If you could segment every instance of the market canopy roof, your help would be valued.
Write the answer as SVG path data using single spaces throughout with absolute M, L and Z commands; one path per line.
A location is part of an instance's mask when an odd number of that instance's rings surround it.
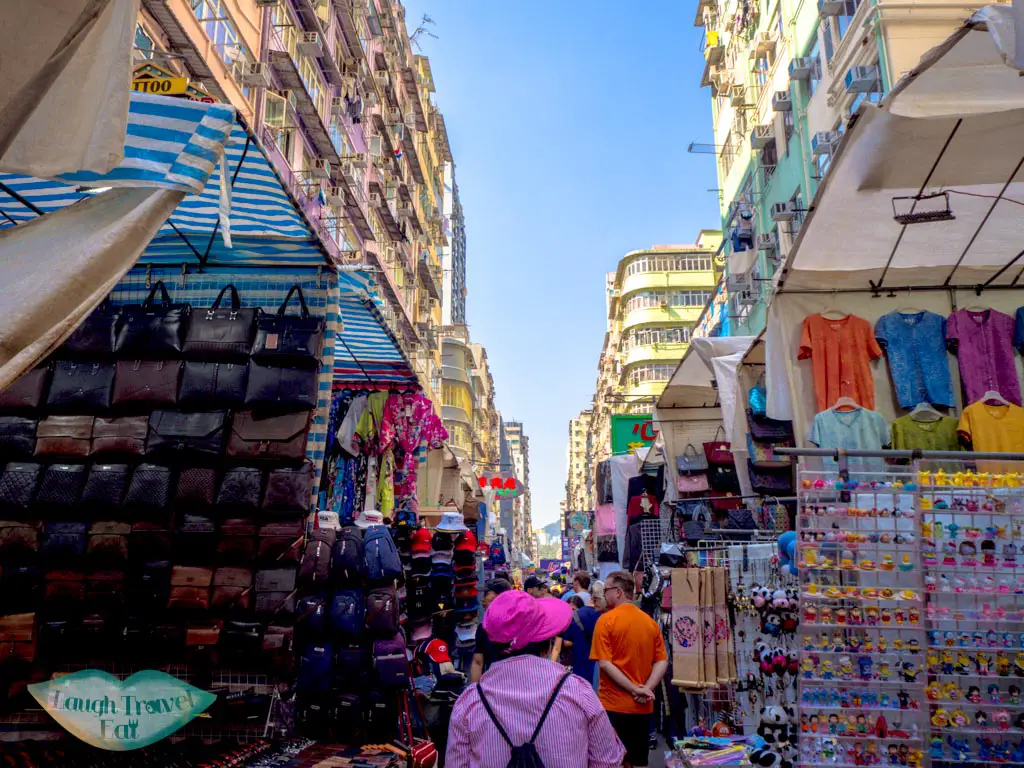
M 35 219 L 38 211 L 48 214 L 95 195 L 89 188 L 144 184 L 180 189 L 189 193 L 148 245 L 139 263 L 172 264 L 205 262 L 210 265 L 270 265 L 323 266 L 326 258 L 313 232 L 255 138 L 233 117 L 233 108 L 165 97 L 134 93 L 131 98 L 124 160 L 113 172 L 103 175 L 80 173 L 61 176 L 59 181 L 47 181 L 28 176 L 0 174 L 0 203 L 0 229 Z M 230 132 L 223 154 L 225 162 L 216 164 L 207 181 L 178 156 L 177 142 L 186 143 L 185 150 L 209 161 L 215 160 L 202 145 L 203 139 L 214 135 L 206 123 L 214 119 L 229 120 Z M 229 202 L 222 200 L 222 174 L 225 168 L 231 178 Z M 224 232 L 221 209 L 230 206 L 228 234 Z
M 696 407 L 719 405 L 721 382 L 716 381 L 715 360 L 720 357 L 745 352 L 752 341 L 751 337 L 692 338 L 688 348 L 657 403 L 658 409 Z
M 1023 269 L 1024 229 L 1021 224 L 1024 209 L 1024 79 L 1012 65 L 1014 51 L 1013 10 L 1008 6 L 990 6 L 979 11 L 958 31 L 923 57 L 920 65 L 899 82 L 881 106 L 863 105 L 842 141 L 786 261 L 780 291 L 819 289 L 868 288 L 869 282 L 884 287 L 994 284 L 1010 285 Z M 895 220 L 895 213 L 929 212 L 945 208 L 945 197 L 918 199 L 933 193 L 948 193 L 951 218 L 907 224 Z

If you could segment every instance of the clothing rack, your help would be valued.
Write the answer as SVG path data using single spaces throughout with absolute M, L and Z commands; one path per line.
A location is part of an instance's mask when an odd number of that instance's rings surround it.
M 664 503 L 678 504 L 682 502 L 698 501 L 739 500 L 751 499 L 754 498 L 781 502 L 797 500 L 798 496 L 776 496 L 760 494 L 747 494 L 743 495 L 712 496 L 702 497 L 692 497 L 680 498 L 674 501 Z M 791 450 L 789 449 L 775 449 L 774 452 L 780 453 L 784 450 Z M 831 455 L 830 450 L 821 455 Z

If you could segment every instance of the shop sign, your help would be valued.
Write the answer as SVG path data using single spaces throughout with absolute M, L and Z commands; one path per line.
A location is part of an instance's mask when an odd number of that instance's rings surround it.
M 184 97 L 189 100 L 215 104 L 215 100 L 204 91 L 192 84 L 189 78 L 178 76 L 167 70 L 151 63 L 138 65 L 133 71 L 132 90 L 137 92 L 160 95 Z
M 654 426 L 651 415 L 637 415 L 617 414 L 611 416 L 611 447 L 613 455 L 633 454 L 638 448 L 651 447 L 660 432 Z
M 573 511 L 568 514 L 569 526 L 574 534 L 581 534 L 585 527 L 587 518 L 586 512 L 578 511 Z
M 478 479 L 480 489 L 492 489 L 497 497 L 506 497 L 513 498 L 518 496 L 518 491 L 516 478 L 511 471 L 496 473 L 484 473 Z
M 128 751 L 148 746 L 173 734 L 207 709 L 216 700 L 216 695 L 202 690 L 160 671 L 148 670 L 135 673 L 123 681 L 101 670 L 83 670 L 40 683 L 27 686 L 29 691 L 46 712 L 71 734 L 94 747 L 111 751 Z

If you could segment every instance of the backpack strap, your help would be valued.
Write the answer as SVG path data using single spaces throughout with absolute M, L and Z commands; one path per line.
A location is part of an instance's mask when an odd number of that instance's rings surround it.
M 531 737 L 527 743 L 532 745 L 538 736 L 552 707 L 555 700 L 566 682 L 572 675 L 571 671 L 563 675 L 554 689 L 547 703 L 539 721 Z
M 502 738 L 511 749 L 515 748 L 502 725 L 494 713 L 489 703 L 482 690 L 482 686 L 478 684 L 477 691 L 480 699 L 490 719 L 497 729 Z

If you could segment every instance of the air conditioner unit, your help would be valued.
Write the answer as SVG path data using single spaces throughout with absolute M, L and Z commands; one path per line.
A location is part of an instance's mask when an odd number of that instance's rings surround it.
M 818 8 L 820 16 L 838 16 L 843 12 L 845 5 L 844 0 L 818 0 Z
M 828 131 L 815 132 L 811 139 L 811 147 L 813 155 L 818 156 L 831 153 L 833 149 L 836 138 L 835 133 Z
M 271 81 L 269 64 L 262 62 L 238 61 L 235 65 L 235 77 L 242 86 L 249 87 L 271 87 Z
M 386 89 L 390 83 L 388 72 L 379 70 L 374 73 L 374 79 L 378 87 L 382 89 Z
M 786 201 L 773 204 L 771 213 L 773 222 L 782 222 L 791 221 L 794 217 L 795 213 L 792 209 L 790 202 Z
M 399 108 L 390 108 L 385 111 L 386 121 L 391 124 L 402 124 L 402 114 Z
M 384 205 L 383 199 L 380 194 L 376 193 L 370 193 L 369 198 L 371 204 L 377 207 L 380 207 Z
M 736 84 L 731 87 L 730 92 L 730 102 L 733 107 L 742 107 L 746 105 L 747 101 L 747 90 L 745 86 L 741 84 Z
M 408 219 L 412 217 L 413 213 L 413 208 L 411 202 L 405 201 L 399 201 L 397 207 L 397 212 L 399 217 Z
M 775 232 L 769 232 L 767 233 L 759 234 L 757 237 L 757 246 L 759 250 L 772 250 L 777 248 L 777 236 Z
M 778 91 L 773 94 L 772 103 L 774 111 L 779 112 L 787 112 L 792 111 L 792 102 L 790 93 L 787 89 L 783 91 Z
M 809 57 L 799 57 L 791 60 L 789 66 L 789 76 L 791 80 L 809 80 L 813 65 L 813 60 Z
M 730 272 L 727 277 L 726 284 L 727 291 L 731 295 L 736 295 L 745 292 L 752 292 L 754 284 L 753 277 L 750 271 L 740 273 Z
M 844 81 L 846 93 L 868 93 L 877 89 L 879 84 L 879 74 L 877 66 L 853 66 L 847 72 Z
M 346 106 L 344 97 L 331 97 L 331 114 L 338 115 L 344 114 Z
M 348 184 L 354 184 L 356 180 L 356 166 L 350 161 L 342 160 L 340 167 L 342 177 Z
M 327 196 L 327 204 L 335 206 L 345 206 L 345 193 L 343 187 L 330 187 L 327 191 L 326 198 Z
M 350 163 L 356 168 L 365 169 L 367 165 L 367 158 L 366 153 L 355 153 L 343 155 L 341 159 Z
M 322 44 L 319 33 L 315 32 L 305 32 L 299 38 L 297 42 L 297 48 L 300 53 L 307 56 L 316 57 L 321 57 L 324 53 Z
M 400 141 L 404 140 L 406 127 L 404 123 L 399 122 L 394 124 L 390 125 L 390 129 L 394 137 Z
M 773 124 L 756 125 L 751 135 L 751 146 L 755 149 L 762 149 L 775 139 Z
M 378 98 L 376 92 L 372 90 L 368 90 L 363 96 L 364 107 L 368 108 L 372 108 L 377 106 L 378 102 Z

